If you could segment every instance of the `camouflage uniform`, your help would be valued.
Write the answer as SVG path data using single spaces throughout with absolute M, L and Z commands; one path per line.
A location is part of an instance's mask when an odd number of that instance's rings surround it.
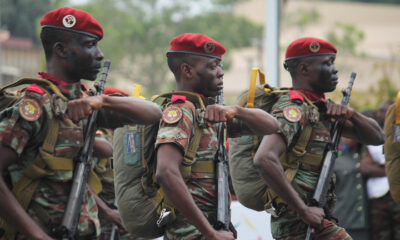
M 270 113 L 276 117 L 280 125 L 280 129 L 278 132 L 284 140 L 288 149 L 294 146 L 301 131 L 315 117 L 311 107 L 302 98 L 290 91 L 288 94 L 282 95 L 274 105 Z M 272 234 L 275 239 L 304 239 L 307 231 L 307 224 L 302 221 L 294 210 L 286 209 L 280 216 L 271 218 L 271 226 Z M 331 123 L 324 113 L 327 105 L 322 101 L 313 102 L 319 109 L 319 120 L 314 123 L 310 139 L 306 148 L 307 154 L 323 155 L 325 147 L 330 140 L 330 131 Z M 293 187 L 306 204 L 310 204 L 320 172 L 320 168 L 301 163 L 297 172 L 292 182 Z M 327 216 L 322 225 L 321 231 L 316 232 L 314 235 L 317 239 L 351 239 L 351 237 L 347 234 L 343 228 L 337 226 L 330 218 L 330 212 L 333 207 L 335 198 L 334 193 L 334 188 L 332 183 L 327 199 L 327 207 L 325 210 Z M 297 112 L 294 119 L 287 120 L 287 108 Z
M 194 104 L 189 101 L 179 101 L 172 104 L 182 110 L 182 116 L 178 122 L 171 124 L 167 123 L 162 119 L 158 133 L 156 143 L 156 147 L 165 143 L 173 143 L 184 152 L 188 149 L 189 143 L 193 137 L 195 128 L 194 121 L 198 121 L 195 117 L 196 110 Z M 187 187 L 193 198 L 196 204 L 208 220 L 212 226 L 216 223 L 217 198 L 215 177 L 215 173 L 198 173 L 192 172 L 191 178 L 186 183 Z M 193 225 L 177 210 L 175 221 L 167 226 L 163 239 L 172 240 L 182 239 L 189 240 L 195 240 L 206 239 L 197 228 Z M 214 158 L 217 151 L 218 144 L 217 135 L 217 128 L 214 126 L 207 130 L 203 130 L 196 156 L 195 161 L 200 162 L 214 162 Z M 164 113 L 168 110 L 165 108 Z
M 12 183 L 14 186 L 21 176 L 23 171 L 34 159 L 37 155 L 46 135 L 51 119 L 55 117 L 51 101 L 51 96 L 43 91 L 38 86 L 32 85 L 22 92 L 21 99 L 12 106 L 8 108 L 4 109 L 0 112 L 0 143 L 13 149 L 22 161 L 9 167 Z M 65 210 L 69 192 L 70 183 L 73 175 L 73 171 L 63 170 L 55 170 L 53 174 L 42 178 L 37 188 L 27 209 L 28 214 L 49 234 L 52 227 L 59 226 Z M 82 120 L 79 125 L 72 124 L 71 120 L 61 119 L 55 148 L 54 157 L 73 158 L 82 146 L 84 141 L 83 130 L 87 124 L 87 120 Z M 78 229 L 79 239 L 97 238 L 100 234 L 100 223 L 98 217 L 98 208 L 92 194 L 86 189 L 83 203 L 81 208 Z M 47 79 L 56 84 L 65 97 L 70 100 L 79 98 L 83 95 L 81 90 L 84 86 L 79 83 L 67 84 L 46 73 L 41 73 L 40 77 Z M 33 99 L 38 103 L 42 111 L 40 117 L 34 121 L 28 121 L 22 117 L 19 109 L 21 104 L 25 99 Z M 99 111 L 99 119 L 106 113 Z M 107 126 L 106 124 L 99 121 L 99 126 Z M 24 238 L 20 233 L 19 238 Z

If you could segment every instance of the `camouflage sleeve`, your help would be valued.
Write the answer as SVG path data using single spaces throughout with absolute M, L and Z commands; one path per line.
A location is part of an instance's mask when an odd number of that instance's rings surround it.
M 286 143 L 287 147 L 290 147 L 294 142 L 293 140 L 297 138 L 299 134 L 305 125 L 306 120 L 305 119 L 304 109 L 303 105 L 295 102 L 291 101 L 287 95 L 283 95 L 277 101 L 272 108 L 271 113 L 274 117 L 276 117 L 279 123 L 279 129 L 277 133 L 280 134 Z
M 387 176 L 389 181 L 390 191 L 393 198 L 397 203 L 400 203 L 400 142 L 394 142 L 394 134 L 396 114 L 396 104 L 392 104 L 389 108 L 386 114 L 384 126 L 384 130 L 386 138 L 384 144 L 385 164 L 385 168 Z
M 187 150 L 190 140 L 194 133 L 194 120 L 195 107 L 192 102 L 187 101 L 183 103 L 179 103 L 171 105 L 164 109 L 163 114 L 162 120 L 160 122 L 160 128 L 157 135 L 156 144 L 156 149 L 160 144 L 167 143 L 172 143 L 176 145 L 183 153 Z
M 15 104 L 10 107 L 3 109 L 0 113 L 0 141 L 2 145 L 12 148 L 18 154 L 19 158 L 25 147 L 35 143 L 43 141 L 47 131 L 47 128 L 42 126 L 47 126 L 48 119 L 50 119 L 51 110 L 50 105 L 50 96 L 46 93 L 42 95 L 32 92 L 26 92 Z

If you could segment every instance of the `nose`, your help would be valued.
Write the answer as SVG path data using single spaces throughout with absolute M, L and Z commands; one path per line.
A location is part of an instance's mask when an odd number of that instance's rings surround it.
M 336 74 L 338 73 L 338 70 L 334 64 L 333 69 L 333 73 Z
M 104 55 L 100 48 L 97 47 L 96 56 L 95 54 L 96 60 L 100 61 L 104 59 Z
M 218 67 L 217 77 L 222 80 L 223 76 L 224 76 L 224 72 L 221 66 Z

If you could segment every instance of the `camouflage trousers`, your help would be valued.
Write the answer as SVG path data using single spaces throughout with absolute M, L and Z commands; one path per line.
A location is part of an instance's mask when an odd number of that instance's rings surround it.
M 306 236 L 308 225 L 301 220 L 295 212 L 291 210 L 287 210 L 284 215 L 278 218 L 271 218 L 271 228 L 274 239 L 281 240 L 304 240 Z M 338 226 L 332 221 L 325 219 L 324 220 L 319 230 L 315 231 L 312 235 L 312 239 L 325 240 L 352 240 L 351 236 L 345 231 L 345 229 Z
M 371 224 L 373 236 L 373 240 L 400 240 L 400 205 L 395 203 L 389 192 L 386 195 L 380 198 L 370 200 L 370 210 Z

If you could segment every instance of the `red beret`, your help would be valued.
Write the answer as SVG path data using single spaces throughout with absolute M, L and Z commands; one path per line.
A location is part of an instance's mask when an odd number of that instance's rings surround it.
M 213 39 L 205 35 L 197 33 L 185 33 L 172 39 L 170 43 L 170 48 L 167 54 L 175 52 L 186 53 L 220 59 L 225 52 L 225 47 Z
M 84 11 L 77 9 L 67 7 L 63 7 L 47 12 L 41 20 L 40 23 L 43 28 L 49 27 L 64 30 L 75 32 L 88 35 L 102 40 L 103 34 L 103 29 L 96 19 L 95 19 L 88 13 Z
M 120 94 L 124 96 L 129 96 L 126 92 L 118 88 L 114 87 L 105 87 L 103 91 L 103 94 L 107 95 L 116 94 Z
M 285 60 L 295 59 L 298 58 L 315 56 L 329 54 L 334 54 L 338 53 L 336 47 L 332 44 L 322 39 L 306 37 L 307 38 L 300 38 L 292 42 L 288 47 L 286 51 Z

